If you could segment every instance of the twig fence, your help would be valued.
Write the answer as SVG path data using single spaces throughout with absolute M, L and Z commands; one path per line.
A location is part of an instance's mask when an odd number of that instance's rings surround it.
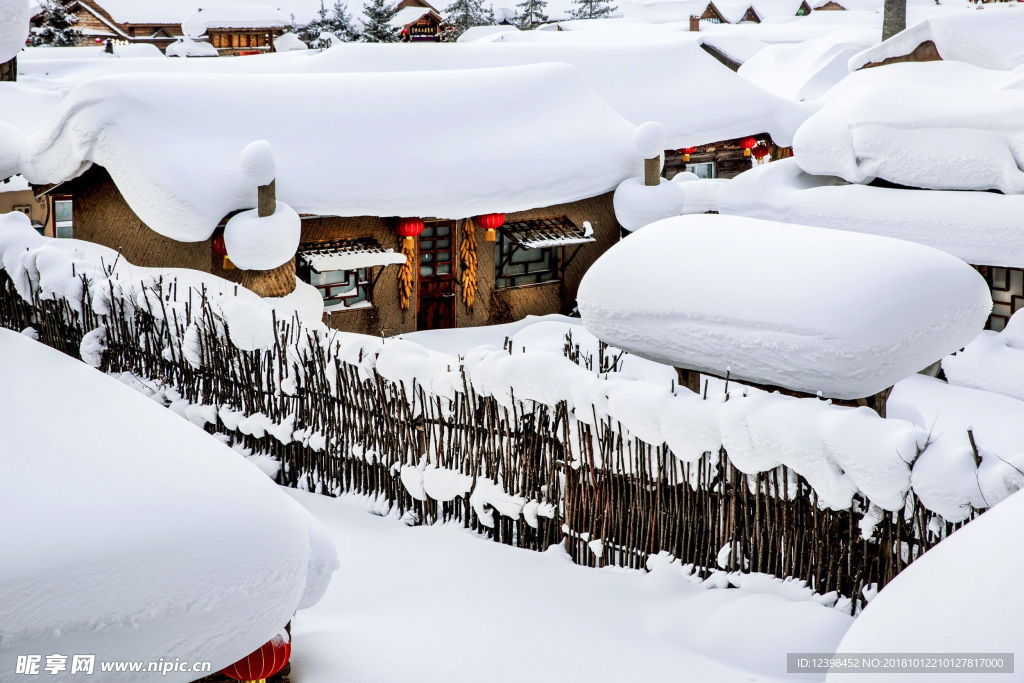
M 864 604 L 863 588 L 884 585 L 913 560 L 961 525 L 945 522 L 910 495 L 902 512 L 882 512 L 869 539 L 860 534 L 868 504 L 858 495 L 849 511 L 821 509 L 808 482 L 784 466 L 755 475 L 743 474 L 729 463 L 727 452 L 707 453 L 696 463 L 681 463 L 664 445 L 656 447 L 623 434 L 622 426 L 607 419 L 595 428 L 574 418 L 564 403 L 552 407 L 516 400 L 510 410 L 475 392 L 463 373 L 463 386 L 453 402 L 426 393 L 421 387 L 392 383 L 376 373 L 309 350 L 320 346 L 295 344 L 305 332 L 297 322 L 279 322 L 275 347 L 266 351 L 241 351 L 227 339 L 224 324 L 204 301 L 189 309 L 185 323 L 198 322 L 198 368 L 181 358 L 182 329 L 176 318 L 128 308 L 114 297 L 111 315 L 95 315 L 86 304 L 84 316 L 64 300 L 26 302 L 16 293 L 7 274 L 0 271 L 0 325 L 12 329 L 35 328 L 39 341 L 77 358 L 82 337 L 94 328 L 104 328 L 106 345 L 102 370 L 130 373 L 171 386 L 192 404 L 228 406 L 247 415 L 262 413 L 275 423 L 294 418 L 294 430 L 322 433 L 326 445 L 318 451 L 300 440 L 285 444 L 269 435 L 258 438 L 228 427 L 220 417 L 205 429 L 228 434 L 254 451 L 272 455 L 281 461 L 278 483 L 331 495 L 350 492 L 377 497 L 419 522 L 456 521 L 501 543 L 539 551 L 562 542 L 576 563 L 591 566 L 619 566 L 643 569 L 649 556 L 665 550 L 706 577 L 718 568 L 802 579 L 815 591 L 852 597 L 851 610 Z M 470 493 L 447 500 L 414 499 L 401 481 L 401 467 L 421 465 L 425 453 L 431 464 L 472 477 L 475 487 L 482 477 L 499 483 L 509 495 L 544 505 L 552 516 L 493 516 L 493 526 L 487 526 L 470 503 Z M 565 355 L 589 367 L 594 359 L 582 357 L 569 341 Z M 597 366 L 605 371 L 619 361 L 601 357 Z M 282 392 L 280 378 L 292 378 L 294 391 Z

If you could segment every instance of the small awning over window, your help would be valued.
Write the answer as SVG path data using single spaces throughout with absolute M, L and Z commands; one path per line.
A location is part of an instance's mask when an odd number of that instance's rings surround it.
M 319 273 L 334 271 L 354 270 L 394 264 L 403 264 L 407 261 L 405 256 L 390 249 L 385 250 L 375 239 L 367 237 L 354 239 L 324 241 L 299 244 L 298 257 L 313 270 Z
M 593 233 L 589 223 L 585 223 L 584 229 L 579 227 L 565 217 L 515 221 L 507 223 L 500 229 L 506 234 L 516 247 L 527 249 L 536 249 L 594 242 Z

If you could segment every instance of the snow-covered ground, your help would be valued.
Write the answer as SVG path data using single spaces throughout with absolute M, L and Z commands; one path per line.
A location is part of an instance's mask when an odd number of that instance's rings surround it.
M 334 499 L 294 490 L 286 490 L 318 519 L 342 553 L 342 564 L 320 604 L 299 614 L 293 623 L 293 681 L 300 683 L 435 683 L 498 683 L 638 680 L 655 681 L 681 680 L 726 683 L 773 681 L 785 674 L 785 652 L 832 652 L 853 620 L 848 615 L 810 600 L 806 589 L 764 580 L 763 586 L 739 589 L 708 588 L 690 583 L 679 565 L 655 560 L 653 573 L 590 569 L 574 565 L 559 545 L 541 554 L 494 543 L 454 525 L 408 527 L 396 519 L 369 514 L 370 502 L 356 497 Z

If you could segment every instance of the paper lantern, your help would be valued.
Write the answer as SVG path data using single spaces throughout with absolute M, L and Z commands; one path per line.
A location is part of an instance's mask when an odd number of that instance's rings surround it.
M 751 149 L 757 144 L 757 140 L 753 137 L 747 137 L 740 140 L 740 145 L 744 151 L 744 156 L 751 156 Z
M 227 256 L 227 250 L 224 238 L 223 231 L 215 235 L 212 241 L 213 252 L 219 256 Z
M 768 146 L 764 144 L 756 144 L 750 151 L 751 155 L 759 160 L 769 155 L 770 154 L 770 150 Z
M 274 638 L 257 650 L 241 660 L 222 670 L 224 675 L 235 680 L 251 682 L 263 681 L 282 670 L 290 658 L 291 644 L 280 638 Z
M 690 155 L 694 153 L 697 147 L 689 147 L 678 150 L 683 156 L 683 162 L 690 162 Z
M 400 218 L 398 222 L 397 229 L 398 234 L 403 237 L 407 242 L 411 242 L 413 238 L 417 237 L 423 232 L 425 225 L 423 220 L 419 218 Z
M 494 213 L 474 217 L 473 222 L 479 227 L 485 230 L 485 241 L 490 242 L 496 241 L 496 230 L 504 224 L 505 220 L 504 214 L 498 213 Z

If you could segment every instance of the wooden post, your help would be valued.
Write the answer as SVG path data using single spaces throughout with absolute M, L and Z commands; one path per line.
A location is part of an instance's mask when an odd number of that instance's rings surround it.
M 262 297 L 282 297 L 295 290 L 295 260 L 293 256 L 289 261 L 271 270 L 252 270 L 242 271 L 242 285 L 251 290 Z M 263 218 L 271 216 L 276 212 L 276 181 L 272 180 L 269 184 L 258 187 L 258 217 Z
M 276 180 L 272 180 L 269 184 L 258 187 L 258 215 L 262 218 L 272 216 L 276 210 Z
M 16 56 L 6 62 L 0 63 L 0 82 L 13 82 L 17 80 L 17 58 Z
M 645 186 L 658 186 L 660 183 L 660 156 L 649 159 L 645 159 L 644 168 L 644 182 Z

